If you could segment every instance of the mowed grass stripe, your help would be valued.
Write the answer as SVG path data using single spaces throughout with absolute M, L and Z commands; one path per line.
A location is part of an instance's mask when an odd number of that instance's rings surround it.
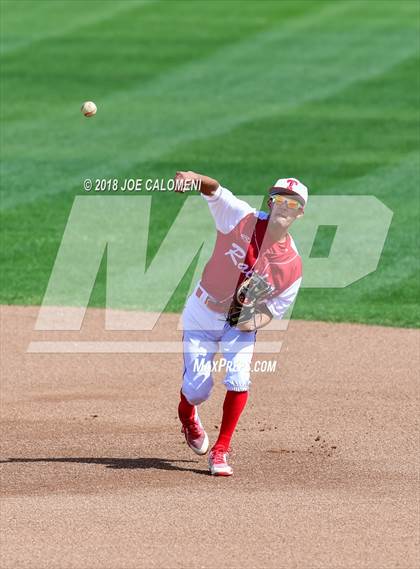
M 142 162 L 141 158 L 136 166 L 137 171 L 166 176 L 171 174 L 169 168 L 179 160 L 221 177 L 234 187 L 236 193 L 248 194 L 269 186 L 280 170 L 286 173 L 299 171 L 301 176 L 311 185 L 315 193 L 327 193 L 342 181 L 361 177 L 377 169 L 399 161 L 419 147 L 419 124 L 418 94 L 415 89 L 405 89 L 416 77 L 420 61 L 419 57 L 412 57 L 382 74 L 350 85 L 345 89 L 325 99 L 312 101 L 293 109 L 281 110 L 267 118 L 256 119 L 237 126 L 222 137 L 216 135 L 180 145 L 172 151 L 160 156 L 158 160 Z M 380 198 L 381 187 L 370 187 L 371 191 Z M 240 186 L 236 187 L 238 176 L 241 180 Z M 161 196 L 165 202 L 169 196 Z
M 29 48 L 22 53 L 9 55 L 3 59 L 3 72 L 6 93 L 15 94 L 3 112 L 2 118 L 12 123 L 27 122 L 29 117 L 34 123 L 44 118 L 42 110 L 47 106 L 50 112 L 61 112 L 60 117 L 73 115 L 73 107 L 68 105 L 83 81 L 83 89 L 91 89 L 104 99 L 111 95 L 115 97 L 120 91 L 126 91 L 130 88 L 143 89 L 150 81 L 172 69 L 184 66 L 192 61 L 204 59 L 230 45 L 278 25 L 279 15 L 284 25 L 291 20 L 320 10 L 322 6 L 330 4 L 333 0 L 324 0 L 320 2 L 283 0 L 280 11 L 278 3 L 259 3 L 270 8 L 260 15 L 253 2 L 243 4 L 236 2 L 230 3 L 228 12 L 224 2 L 195 2 L 178 0 L 145 5 L 140 8 L 134 3 L 129 13 L 115 14 L 111 19 L 99 22 L 95 25 L 83 26 L 69 33 L 63 33 L 58 37 L 46 37 L 35 49 Z M 19 89 L 25 80 L 39 98 L 30 115 L 22 114 L 22 102 L 27 103 L 24 91 Z M 59 25 L 46 19 L 43 23 L 47 31 L 52 25 L 55 31 Z M 53 83 L 55 96 L 50 96 Z M 37 82 L 32 81 L 36 75 Z
M 219 19 L 223 14 L 223 3 L 208 3 L 192 10 L 190 2 L 167 2 L 157 10 L 147 7 L 142 10 L 140 42 L 137 42 L 138 23 L 135 18 L 113 20 L 112 26 L 104 25 L 94 27 L 79 38 L 69 38 L 65 43 L 47 41 L 44 52 L 38 50 L 7 59 L 3 69 L 4 104 L 1 109 L 4 127 L 1 132 L 4 155 L 2 166 L 2 176 L 4 192 L 2 207 L 27 199 L 36 199 L 38 193 L 67 189 L 85 177 L 82 168 L 89 164 L 112 162 L 115 166 L 114 176 L 121 170 L 118 161 L 126 165 L 138 156 L 138 141 L 133 140 L 133 134 L 139 134 L 142 120 L 132 114 L 151 113 L 147 103 L 139 103 L 134 93 L 126 100 L 116 100 L 100 105 L 100 120 L 106 120 L 101 133 L 83 118 L 74 104 L 86 98 L 96 99 L 95 93 L 117 93 L 133 82 L 143 85 L 173 66 L 179 65 L 192 57 L 204 57 L 227 44 L 273 24 L 270 11 L 255 19 L 255 6 L 250 3 L 240 9 L 237 3 L 232 4 L 237 8 L 227 18 Z M 282 16 L 294 17 L 309 10 L 319 9 L 325 2 L 282 2 Z M 156 128 L 163 132 L 166 127 L 157 109 L 155 113 Z M 81 53 L 89 54 L 91 60 L 80 69 Z M 101 140 L 96 149 L 92 146 L 99 136 Z M 143 58 L 137 59 L 137 43 Z M 189 30 L 187 41 L 184 34 L 186 24 Z M 268 4 L 271 9 L 278 9 L 278 4 Z M 209 12 L 205 27 L 202 19 Z M 51 52 L 56 52 L 57 57 L 50 59 Z M 112 133 L 108 130 L 110 120 L 113 127 Z M 187 85 L 180 87 L 184 93 Z M 42 65 L 41 73 L 36 69 Z M 23 79 L 30 84 L 22 84 Z
M 307 31 L 299 36 L 300 42 L 296 46 L 289 41 L 294 31 L 290 28 L 266 32 L 248 41 L 224 50 L 199 63 L 188 64 L 181 70 L 171 71 L 137 91 L 119 93 L 103 106 L 104 117 L 94 123 L 81 123 L 65 117 L 60 121 L 64 128 L 54 133 L 55 146 L 54 157 L 66 173 L 63 184 L 33 183 L 31 189 L 8 193 L 4 201 L 6 207 L 21 201 L 34 199 L 38 194 L 59 191 L 67 191 L 85 177 L 116 176 L 122 170 L 126 171 L 140 158 L 144 161 L 157 157 L 179 144 L 202 137 L 225 133 L 239 124 L 275 113 L 282 109 L 296 107 L 310 100 L 326 97 L 345 88 L 352 83 L 377 75 L 408 57 L 417 50 L 416 29 L 409 27 L 405 29 L 376 19 L 374 11 L 358 15 L 361 26 L 350 30 L 342 22 L 341 16 L 335 24 L 345 29 L 332 31 L 326 7 L 320 24 L 314 26 L 312 15 L 307 17 Z M 39 127 L 39 122 L 15 129 L 15 142 L 9 145 L 10 158 L 5 174 L 12 178 L 19 165 L 13 162 L 13 156 L 30 130 L 35 135 Z M 31 148 L 27 161 L 29 170 L 43 168 L 45 157 L 44 149 L 49 143 L 45 128 L 42 132 L 39 146 Z M 135 99 L 137 106 L 130 108 L 129 117 L 123 115 L 117 122 L 112 108 L 125 108 Z M 44 165 L 49 169 L 47 182 L 57 173 L 50 163 Z M 353 4 L 344 4 L 340 9 L 351 15 Z M 286 54 L 285 58 L 273 58 L 273 53 L 281 54 L 282 44 Z M 71 175 L 75 161 L 79 165 L 77 174 Z M 333 24 L 337 6 L 330 7 Z M 69 140 L 76 144 L 76 148 L 69 149 Z M 202 85 L 206 85 L 206 97 L 203 97 Z M 125 153 L 117 151 L 119 141 Z M 216 75 L 221 80 L 211 82 Z M 139 129 L 133 129 L 133 123 L 139 125 Z M 299 20 L 299 27 L 302 31 L 303 22 Z M 282 77 L 287 77 L 287 83 L 281 81 Z M 67 166 L 70 154 L 72 162 Z
M 224 96 L 228 99 L 234 95 L 251 100 L 255 94 L 264 101 L 275 95 L 274 103 L 280 93 L 260 93 L 270 89 L 260 89 L 259 78 L 277 79 L 282 93 L 286 90 L 289 97 L 299 92 L 295 87 L 306 86 L 305 92 L 312 90 L 311 77 L 319 75 L 318 66 L 327 67 L 332 79 L 338 79 L 337 64 L 341 65 L 340 54 L 355 46 L 351 42 L 359 43 L 358 51 L 352 50 L 343 61 L 342 75 L 346 74 L 346 63 L 363 62 L 362 67 L 373 67 L 380 73 L 384 64 L 376 59 L 385 43 L 383 34 L 392 33 L 383 60 L 387 59 L 388 51 L 393 51 L 393 43 L 403 43 L 408 54 L 416 51 L 418 27 L 397 22 L 391 27 L 374 13 L 358 14 L 363 25 L 357 27 L 356 21 L 349 31 L 345 22 L 354 3 L 343 3 L 327 4 L 315 14 L 308 10 L 298 13 L 296 19 L 281 13 L 283 17 L 272 29 L 264 30 L 253 37 L 243 31 L 240 37 L 247 37 L 242 41 L 234 41 L 238 36 L 230 36 L 232 41 L 220 43 L 220 37 L 214 38 L 218 45 L 208 54 L 197 52 L 196 56 L 180 59 L 182 66 L 173 65 L 166 69 L 159 66 L 149 78 L 156 81 L 143 81 L 144 77 L 138 78 L 131 90 L 127 89 L 120 93 L 117 85 L 113 85 L 110 90 L 112 102 L 124 104 L 120 108 L 133 108 L 134 96 L 157 96 L 164 99 L 165 94 L 171 93 L 171 102 L 181 100 L 187 103 L 198 99 L 197 90 L 202 95 L 202 87 L 206 86 L 206 99 L 217 93 L 216 104 Z M 4 110 L 3 119 L 18 123 L 24 122 L 23 128 L 36 128 L 44 118 L 38 110 L 32 121 L 24 121 L 9 104 Z M 57 106 L 61 113 L 60 118 L 73 115 L 73 110 L 65 106 L 63 101 L 56 99 L 51 101 L 50 110 Z M 90 55 L 85 67 L 97 67 L 102 63 Z M 313 49 L 307 49 L 314 41 L 319 53 L 308 54 Z M 19 93 L 15 94 L 12 104 L 19 102 Z M 296 84 L 296 75 L 306 82 Z M 98 27 L 97 32 L 107 34 L 107 30 Z M 181 91 L 176 88 L 180 85 L 189 87 Z M 339 41 L 343 33 L 348 35 L 344 41 Z M 367 47 L 371 49 L 366 52 L 366 59 L 361 59 Z M 289 71 L 289 75 L 282 75 L 281 71 Z M 180 6 L 175 1 L 169 6 Z M 323 32 L 328 27 L 335 31 Z M 139 74 L 143 62 L 139 61 Z M 371 16 L 370 21 L 362 16 Z M 242 21 L 242 29 L 247 21 Z M 7 69 L 4 73 L 7 82 Z M 301 72 L 307 73 L 303 78 Z
M 116 3 L 112 0 L 35 0 L 1 0 L 1 30 L 0 55 L 4 56 L 24 50 L 33 50 L 36 43 L 72 34 L 82 28 L 90 28 L 99 22 L 103 22 L 112 18 L 122 11 L 132 10 L 158 0 L 120 0 Z

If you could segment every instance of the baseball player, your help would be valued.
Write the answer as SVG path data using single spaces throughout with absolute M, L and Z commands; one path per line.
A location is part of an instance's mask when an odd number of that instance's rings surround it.
M 228 462 L 228 453 L 233 434 L 247 401 L 250 382 L 250 367 L 257 330 L 269 323 L 272 318 L 281 318 L 295 299 L 302 279 L 301 259 L 292 238 L 288 232 L 292 223 L 303 215 L 308 196 L 308 189 L 296 178 L 279 179 L 269 190 L 268 203 L 270 213 L 258 211 L 223 187 L 215 179 L 189 171 L 176 173 L 176 191 L 186 191 L 193 181 L 201 181 L 200 193 L 207 202 L 216 225 L 217 237 L 213 253 L 206 265 L 201 278 L 185 305 L 182 317 L 183 333 L 184 370 L 178 413 L 187 444 L 197 455 L 204 455 L 209 450 L 209 439 L 198 416 L 197 407 L 209 398 L 213 386 L 212 361 L 219 350 L 226 361 L 226 374 L 223 380 L 227 390 L 223 406 L 222 420 L 218 438 L 210 451 L 208 461 L 211 475 L 229 476 L 234 473 Z

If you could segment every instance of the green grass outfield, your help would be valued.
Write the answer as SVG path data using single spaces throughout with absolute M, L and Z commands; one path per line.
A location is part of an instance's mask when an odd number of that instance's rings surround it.
M 301 289 L 293 318 L 357 322 L 416 327 L 420 324 L 418 255 L 419 237 L 419 2 L 415 0 L 383 1 L 155 1 L 1 1 L 1 52 L 2 238 L 1 257 L 2 271 L 0 303 L 41 304 L 74 197 L 82 194 L 83 178 L 169 177 L 178 169 L 192 169 L 216 177 L 237 194 L 263 194 L 277 177 L 294 175 L 305 181 L 314 194 L 373 194 L 395 212 L 377 271 L 344 289 Z M 154 193 L 148 259 L 152 259 L 184 197 Z M 190 269 L 166 309 L 181 310 L 192 273 Z M 90 304 L 104 306 L 105 274 L 103 261 Z M 95 119 L 84 119 L 78 110 L 83 100 L 94 100 L 100 109 Z M 328 234 L 316 246 L 328 249 Z

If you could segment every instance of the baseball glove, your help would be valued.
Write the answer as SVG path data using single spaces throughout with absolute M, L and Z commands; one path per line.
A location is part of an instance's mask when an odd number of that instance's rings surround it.
M 232 326 L 241 325 L 253 321 L 253 328 L 257 329 L 256 315 L 260 313 L 270 314 L 264 304 L 264 300 L 272 290 L 271 286 L 257 273 L 253 273 L 251 277 L 245 279 L 239 286 L 235 293 L 227 315 L 226 320 Z

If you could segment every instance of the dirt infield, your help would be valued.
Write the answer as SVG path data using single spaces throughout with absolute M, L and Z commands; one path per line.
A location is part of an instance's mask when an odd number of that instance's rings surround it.
M 419 332 L 414 330 L 293 321 L 284 337 L 284 346 L 277 359 L 276 373 L 254 373 L 250 399 L 234 441 L 232 464 L 236 472 L 231 479 L 212 478 L 207 474 L 206 459 L 193 456 L 183 441 L 176 414 L 182 363 L 181 354 L 50 354 L 26 353 L 30 341 L 45 338 L 73 340 L 82 336 L 76 332 L 34 332 L 37 308 L 3 307 L 1 339 L 2 359 L 1 530 L 1 567 L 8 568 L 221 568 L 417 568 L 419 560 L 418 539 L 419 527 L 417 477 L 418 432 L 416 423 L 418 410 L 416 372 L 419 367 Z M 212 440 L 216 438 L 224 389 L 218 381 L 211 399 L 201 407 L 201 416 Z M 84 337 L 113 339 L 118 333 L 103 332 L 103 312 L 90 309 L 83 330 Z M 163 325 L 169 329 L 178 318 L 174 315 L 163 315 Z M 181 332 L 174 331 L 173 338 L 179 340 Z

